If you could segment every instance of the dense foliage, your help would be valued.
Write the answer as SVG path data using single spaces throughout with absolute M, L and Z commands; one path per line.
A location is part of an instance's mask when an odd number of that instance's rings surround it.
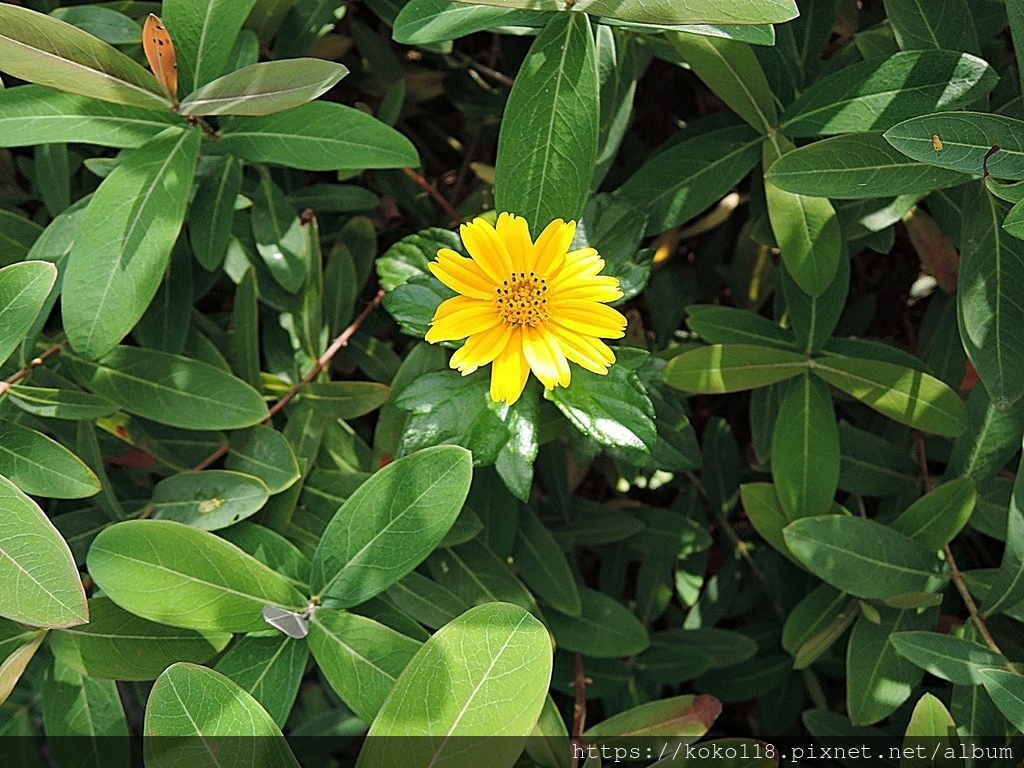
M 176 0 L 90 4 L 27 0 L 0 7 L 0 258 L 0 733 L 28 766 L 47 758 L 59 766 L 128 766 L 131 734 L 143 734 L 149 768 L 183 764 L 180 737 L 237 736 L 231 765 L 379 766 L 579 766 L 567 742 L 758 745 L 756 740 L 925 738 L 1018 747 L 1024 723 L 1024 489 L 1018 467 L 1024 422 L 1024 110 L 1014 44 L 1024 46 L 1024 0 L 358 0 Z M 225 764 L 207 741 L 184 754 L 191 767 Z M 723 765 L 777 766 L 780 754 L 761 750 Z M 488 297 L 496 290 L 523 302 L 514 315 Z M 659 766 L 702 765 L 671 754 Z M 997 764 L 956 755 L 948 765 Z

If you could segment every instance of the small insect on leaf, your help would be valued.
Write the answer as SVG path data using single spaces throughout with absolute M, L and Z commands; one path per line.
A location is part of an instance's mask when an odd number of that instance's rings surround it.
M 145 23 L 143 35 L 143 46 L 145 54 L 152 70 L 158 81 L 170 97 L 177 103 L 176 97 L 178 81 L 176 57 L 172 40 L 161 19 L 154 14 L 150 14 Z
M 939 152 L 943 151 L 944 147 L 940 138 L 937 134 L 932 136 L 932 141 L 933 147 L 935 151 Z

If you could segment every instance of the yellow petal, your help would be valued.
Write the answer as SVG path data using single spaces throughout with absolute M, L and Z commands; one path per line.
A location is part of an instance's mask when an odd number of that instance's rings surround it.
M 488 277 L 474 261 L 466 258 L 449 249 L 440 249 L 437 260 L 428 264 L 430 271 L 445 285 L 461 294 L 481 299 L 493 299 L 495 287 Z
M 474 260 L 496 285 L 508 278 L 512 271 L 512 263 L 506 248 L 489 222 L 482 218 L 477 218 L 472 223 L 462 225 L 460 231 L 464 245 Z
M 432 321 L 430 329 L 425 337 L 428 342 L 463 338 L 489 329 L 500 323 L 501 319 L 491 302 L 461 296 L 457 296 L 442 303 L 438 308 Z
M 519 399 L 525 386 L 530 370 L 522 350 L 521 331 L 517 329 L 501 354 L 496 358 L 492 366 L 492 376 L 490 386 L 491 399 L 496 402 L 506 402 L 511 405 Z
M 569 360 L 592 372 L 603 375 L 607 373 L 608 366 L 614 363 L 615 357 L 610 348 L 602 341 L 593 337 L 575 333 L 553 324 L 549 323 L 548 327 Z
M 549 298 L 549 302 L 553 302 L 574 300 L 606 303 L 618 300 L 624 295 L 616 279 L 610 278 L 614 284 L 588 283 L 566 287 L 553 294 Z
M 539 275 L 550 275 L 561 266 L 575 234 L 576 228 L 576 222 L 565 223 L 561 219 L 557 219 L 548 225 L 538 238 L 535 245 L 536 261 L 534 269 Z
M 512 335 L 513 326 L 506 323 L 502 323 L 493 328 L 470 337 L 462 348 L 455 352 L 450 362 L 450 367 L 458 369 L 465 375 L 491 362 L 504 350 Z
M 530 271 L 535 261 L 534 246 L 530 237 L 529 227 L 525 219 L 509 213 L 503 213 L 498 216 L 496 231 L 499 238 L 505 245 L 511 260 L 513 271 Z
M 552 321 L 556 322 L 564 327 L 582 334 L 607 338 L 619 338 L 623 336 L 627 321 L 625 317 L 616 310 L 601 303 L 586 301 L 571 301 L 549 303 Z
M 559 369 L 564 366 L 566 379 L 569 371 L 562 352 L 558 349 L 558 357 L 562 358 L 560 367 L 551 345 L 547 344 L 543 334 L 536 329 L 526 326 L 523 330 L 522 350 L 526 360 L 536 376 L 547 389 L 552 389 L 560 383 L 563 378 L 563 371 Z

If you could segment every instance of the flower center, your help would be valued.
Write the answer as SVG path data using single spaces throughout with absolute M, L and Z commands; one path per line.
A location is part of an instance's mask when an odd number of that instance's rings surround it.
M 548 290 L 546 279 L 539 277 L 533 272 L 512 272 L 509 280 L 504 280 L 501 286 L 495 289 L 497 308 L 504 322 L 514 325 L 534 327 L 549 319 L 546 294 Z

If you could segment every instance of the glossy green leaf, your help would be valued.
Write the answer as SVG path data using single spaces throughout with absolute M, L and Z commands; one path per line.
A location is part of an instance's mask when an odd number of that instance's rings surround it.
M 985 647 L 954 636 L 924 631 L 895 632 L 889 640 L 900 655 L 931 674 L 958 684 L 969 685 L 980 685 L 984 682 L 980 671 L 987 667 L 1004 667 L 1007 663 L 1006 659 Z
M 271 494 L 279 493 L 289 487 L 300 478 L 299 467 L 293 451 L 281 433 L 270 427 L 258 425 L 249 429 L 232 434 L 230 442 L 230 451 L 225 462 L 225 467 L 230 470 L 257 477 L 265 483 Z
M 435 581 L 454 594 L 467 606 L 493 602 L 505 602 L 515 604 L 539 617 L 541 613 L 532 594 L 511 570 L 506 558 L 499 556 L 478 537 L 457 546 L 439 549 L 428 558 L 426 564 Z
M 481 5 L 463 5 L 444 0 L 410 0 L 400 11 L 394 22 L 392 37 L 396 42 L 406 45 L 424 45 L 451 40 L 491 28 L 505 26 L 532 26 L 547 21 L 544 16 L 535 12 Z
M 983 602 L 983 614 L 988 615 L 1004 612 L 1024 600 L 1024 476 L 1019 467 L 1014 480 L 1008 506 L 1000 526 L 1006 545 L 997 576 Z
M 684 32 L 677 32 L 668 36 L 669 41 L 699 78 L 729 107 L 748 123 L 763 134 L 767 134 L 774 130 L 777 120 L 774 97 L 764 72 L 752 48 L 747 44 L 739 41 Z
M 909 698 L 923 676 L 922 670 L 898 655 L 890 639 L 894 634 L 907 630 L 919 630 L 934 626 L 935 611 L 922 612 L 912 609 L 902 611 L 883 607 L 878 610 L 877 624 L 863 615 L 858 619 L 851 634 L 846 655 L 847 690 L 846 701 L 850 721 L 855 725 L 866 725 L 875 723 L 890 715 Z
M 579 218 L 590 191 L 591 176 L 597 159 L 599 124 L 599 92 L 594 40 L 587 14 L 558 14 L 551 19 L 537 37 L 526 58 L 509 97 L 499 137 L 496 165 L 495 201 L 497 209 L 523 216 L 536 236 L 554 219 L 575 220 Z
M 262 117 L 227 117 L 222 120 L 221 138 L 210 145 L 212 150 L 237 156 L 249 161 L 275 163 L 310 171 L 347 169 L 416 167 L 419 163 L 417 152 L 407 138 L 385 124 L 357 109 L 333 103 L 314 102 L 278 114 Z
M 112 45 L 140 44 L 142 40 L 142 29 L 139 23 L 122 13 L 100 6 L 73 6 L 71 7 L 54 9 L 50 15 L 75 26 Z
M 815 142 L 784 155 L 768 170 L 766 179 L 781 189 L 798 194 L 836 199 L 858 199 L 928 192 L 962 184 L 970 179 L 967 174 L 914 161 L 888 144 L 880 133 L 858 133 L 834 137 Z
M 142 145 L 168 127 L 180 125 L 180 120 L 172 113 L 112 104 L 85 96 L 33 85 L 0 90 L 0 146 L 6 147 L 69 142 L 81 142 L 105 146 L 134 148 Z
M 436 633 L 416 654 L 399 677 L 372 724 L 357 764 L 358 768 L 375 768 L 396 765 L 418 768 L 439 764 L 480 765 L 482 760 L 494 768 L 512 768 L 539 718 L 548 689 L 552 668 L 550 642 L 545 626 L 523 609 L 502 602 L 474 607 Z M 438 679 L 444 679 L 444 695 L 433 695 Z M 432 738 L 383 738 L 396 736 L 415 736 Z
M 971 390 L 967 403 L 967 429 L 954 443 L 953 450 L 948 462 L 946 476 L 950 477 L 961 476 L 971 477 L 981 487 L 994 478 L 1019 449 L 1024 428 L 1024 406 L 1019 403 L 1009 409 L 1001 410 L 992 401 L 984 387 L 975 387 Z
M 722 198 L 747 175 L 757 163 L 763 138 L 758 132 L 746 125 L 735 125 L 685 138 L 651 157 L 616 190 L 615 195 L 626 199 L 649 216 L 645 235 L 658 234 L 688 221 Z
M 840 468 L 840 447 L 836 419 L 828 386 L 807 373 L 786 383 L 772 439 L 772 474 L 779 500 L 788 517 L 794 519 L 826 514 L 830 510 L 838 483 Z
M 413 571 L 400 581 L 390 587 L 386 593 L 387 597 L 400 609 L 421 623 L 433 629 L 439 628 L 465 611 L 469 607 L 451 592 L 425 576 Z
M 37 630 L 25 629 L 12 621 L 0 620 L 0 707 L 8 699 L 32 658 L 47 635 L 46 630 Z
M 5 3 L 0 6 L 0 61 L 2 70 L 20 79 L 105 101 L 156 110 L 169 110 L 171 103 L 153 76 L 126 55 L 82 30 L 56 18 Z
M 810 361 L 812 370 L 827 382 L 894 420 L 923 431 L 948 436 L 955 436 L 964 431 L 966 424 L 966 410 L 957 393 L 937 379 L 927 374 L 885 362 L 830 355 Z
M 388 401 L 391 394 L 391 388 L 374 382 L 346 381 L 312 383 L 303 388 L 299 396 L 325 418 L 340 419 L 353 419 L 374 411 Z
M 416 654 L 422 644 L 378 622 L 360 615 L 326 609 L 317 609 L 310 620 L 310 633 L 307 640 L 314 656 L 327 681 L 354 713 L 367 723 L 372 722 L 392 689 L 397 678 Z
M 750 344 L 764 346 L 772 346 L 795 351 L 795 340 L 790 332 L 762 316 L 730 307 L 714 305 L 694 305 L 688 308 L 687 324 L 691 330 L 710 344 Z
M 27 261 L 0 268 L 0 364 L 4 363 L 25 339 L 34 324 L 56 281 L 57 270 L 54 265 L 40 261 Z
M 330 89 L 348 73 L 348 68 L 343 65 L 320 59 L 299 58 L 258 63 L 238 70 L 210 82 L 194 91 L 182 100 L 178 113 L 184 115 L 219 115 L 223 114 L 261 116 L 283 111 L 312 101 Z
M 458 446 L 439 446 L 421 451 L 394 462 L 376 473 L 353 493 L 337 512 L 324 532 L 314 558 L 310 584 L 316 594 L 333 598 L 337 607 L 357 605 L 379 593 L 411 571 L 434 549 L 454 522 L 468 493 L 472 471 L 471 455 Z
M 257 700 L 282 728 L 294 705 L 309 657 L 309 646 L 304 642 L 293 639 L 282 634 L 274 637 L 265 637 L 250 635 L 240 638 L 217 662 L 213 669 L 229 678 Z
M 990 194 L 979 184 L 974 184 L 965 191 L 960 271 L 958 279 L 957 304 L 960 333 L 964 347 L 996 408 L 1005 411 L 1024 395 L 1024 353 L 1020 331 L 1024 322 L 1024 307 L 1016 301 L 1024 287 L 1024 243 L 1006 234 L 1000 227 L 1009 207 Z
M 107 177 L 92 198 L 70 255 L 62 289 L 62 313 L 72 348 L 92 360 L 110 351 L 140 319 L 157 291 L 185 216 L 200 143 L 200 131 L 192 129 L 168 129 L 137 150 Z
M 207 470 L 200 472 L 181 473 L 162 480 L 154 489 L 152 500 L 154 507 L 153 519 L 172 520 L 203 530 L 216 530 L 227 527 L 254 514 L 264 506 L 269 497 L 269 490 L 261 480 L 250 475 L 226 470 Z
M 209 364 L 179 356 L 142 348 L 119 346 L 96 362 L 76 360 L 76 376 L 82 384 L 101 396 L 119 405 L 123 410 L 159 423 L 186 429 L 205 430 L 235 429 L 254 425 L 267 417 L 267 408 L 259 394 L 245 383 L 226 372 Z
M 571 616 L 579 616 L 583 610 L 577 584 L 562 549 L 537 515 L 528 506 L 520 510 L 514 556 L 521 577 L 534 593 L 557 610 Z
M 848 298 L 851 273 L 851 266 L 844 243 L 837 265 L 835 277 L 820 295 L 812 296 L 801 289 L 787 269 L 780 270 L 779 277 L 787 314 L 799 346 L 808 354 L 818 351 L 829 343 L 840 319 Z
M 903 50 L 931 49 L 965 50 L 971 53 L 978 53 L 978 41 L 971 10 L 967 0 L 938 0 L 932 5 L 927 7 L 915 0 L 885 0 L 884 6 L 897 41 Z
M 546 11 L 573 11 L 628 21 L 666 25 L 693 24 L 761 24 L 780 23 L 794 18 L 798 12 L 794 0 L 736 0 L 726 5 L 666 0 L 578 0 L 570 6 L 559 0 L 475 0 L 475 4 L 490 5 L 527 10 Z M 461 3 L 470 0 L 456 0 Z
M 89 624 L 53 632 L 49 641 L 60 658 L 91 678 L 130 681 L 153 680 L 175 661 L 205 662 L 225 648 L 231 638 L 229 633 L 206 632 L 178 628 L 152 622 L 121 609 L 106 596 L 89 599 Z
M 9 586 L 0 592 L 0 615 L 30 626 L 61 628 L 88 622 L 88 610 L 84 591 L 70 549 L 36 503 L 5 478 L 0 475 L 0 506 L 5 512 L 0 518 L 0 582 Z
M 49 498 L 80 498 L 94 495 L 100 491 L 100 483 L 96 476 L 83 461 L 65 447 L 41 433 L 15 423 L 0 420 L 0 474 L 11 480 L 25 493 Z
M 954 539 L 968 522 L 974 509 L 977 498 L 974 481 L 969 478 L 959 478 L 939 485 L 912 505 L 891 524 L 893 529 L 931 549 L 939 550 Z
M 189 242 L 197 260 L 207 271 L 213 271 L 223 262 L 230 241 L 235 202 L 242 185 L 242 164 L 233 157 L 206 157 L 198 168 L 197 175 L 198 184 L 190 213 L 188 224 Z
M 807 369 L 808 361 L 803 355 L 773 348 L 746 344 L 719 344 L 688 351 L 672 359 L 664 371 L 663 377 L 666 383 L 682 391 L 710 394 L 719 394 L 750 389 L 775 383 L 794 377 Z
M 20 214 L 7 210 L 0 209 L 0 265 L 12 265 L 25 259 L 36 241 L 41 235 L 43 230 L 39 225 Z M 41 187 L 42 181 L 36 168 L 36 184 Z M 37 149 L 37 161 L 42 156 Z
M 1020 675 L 1001 669 L 985 669 L 980 672 L 985 690 L 1002 713 L 1014 728 L 1020 730 L 1024 729 L 1024 679 Z
M 852 624 L 859 614 L 859 607 L 855 599 L 827 584 L 821 584 L 803 598 L 789 614 L 783 627 L 782 640 L 783 647 L 794 656 L 793 669 L 803 669 L 808 667 L 833 645 Z
M 836 279 L 840 260 L 845 257 L 839 221 L 831 202 L 826 197 L 810 197 L 785 191 L 765 180 L 765 197 L 771 226 L 782 255 L 786 270 L 802 291 L 813 297 L 821 296 Z M 778 158 L 795 149 L 786 139 L 776 137 L 774 141 L 765 141 L 763 153 L 763 167 L 771 167 Z
M 708 732 L 722 711 L 721 702 L 711 696 L 700 694 L 673 697 L 645 703 L 619 713 L 586 730 L 583 734 L 588 743 L 614 748 L 616 744 L 638 737 L 667 739 L 671 750 L 678 744 L 690 744 Z
M 276 723 L 252 696 L 224 675 L 207 668 L 183 662 L 169 667 L 155 682 L 147 702 L 144 727 L 147 738 L 144 743 L 145 763 L 151 768 L 170 768 L 187 764 L 195 768 L 297 768 L 298 764 Z M 226 739 L 222 737 L 247 737 Z
M 848 66 L 817 81 L 794 101 L 782 116 L 781 130 L 788 136 L 799 137 L 887 130 L 902 121 L 928 113 L 952 110 L 974 103 L 988 94 L 997 82 L 997 73 L 982 59 L 956 50 L 932 50 L 904 51 L 882 59 L 875 59 Z
M 45 672 L 42 688 L 42 709 L 44 725 L 54 758 L 64 765 L 72 764 L 86 768 L 127 768 L 130 764 L 130 744 L 128 740 L 128 726 L 116 683 L 109 680 L 96 680 L 86 677 L 66 664 L 58 657 Z
M 939 563 L 934 552 L 888 527 L 869 519 L 836 515 L 799 519 L 784 529 L 785 540 L 791 552 L 810 570 L 828 583 L 853 595 L 866 598 L 881 599 L 912 592 L 929 592 L 942 585 L 946 577 L 939 574 Z
M 257 631 L 266 628 L 261 611 L 265 604 L 288 610 L 303 610 L 308 602 L 285 578 L 214 534 L 171 521 L 135 520 L 116 524 L 101 532 L 90 547 L 87 563 L 90 574 L 108 597 L 125 610 L 156 622 L 204 631 L 225 632 Z
M 39 417 L 69 420 L 90 420 L 112 415 L 117 410 L 116 405 L 103 398 L 74 389 L 59 389 L 38 387 L 18 384 L 11 386 L 8 396 L 13 403 L 26 412 Z
M 801 563 L 789 549 L 782 530 L 792 521 L 782 507 L 773 484 L 765 483 L 744 483 L 740 488 L 742 504 L 753 527 L 773 548 L 797 564 Z
M 571 651 L 575 651 L 594 658 L 614 658 L 636 655 L 649 647 L 649 637 L 646 630 L 631 612 L 615 599 L 601 592 L 584 587 L 579 591 L 582 602 L 582 614 L 576 617 L 553 613 L 547 616 L 547 623 L 559 647 Z
M 906 120 L 886 131 L 885 138 L 892 146 L 907 156 L 936 167 L 981 176 L 985 166 L 996 179 L 1024 180 L 1024 139 L 1022 133 L 1023 121 L 1001 115 L 972 112 L 956 112 L 927 115 Z M 986 163 L 985 158 L 996 145 L 1000 148 L 991 154 Z M 939 145 L 932 138 L 938 137 Z
M 187 93 L 221 76 L 228 67 L 236 40 L 242 27 L 254 5 L 256 0 L 167 0 L 162 7 L 161 15 L 173 39 L 177 56 L 179 75 L 179 92 Z

